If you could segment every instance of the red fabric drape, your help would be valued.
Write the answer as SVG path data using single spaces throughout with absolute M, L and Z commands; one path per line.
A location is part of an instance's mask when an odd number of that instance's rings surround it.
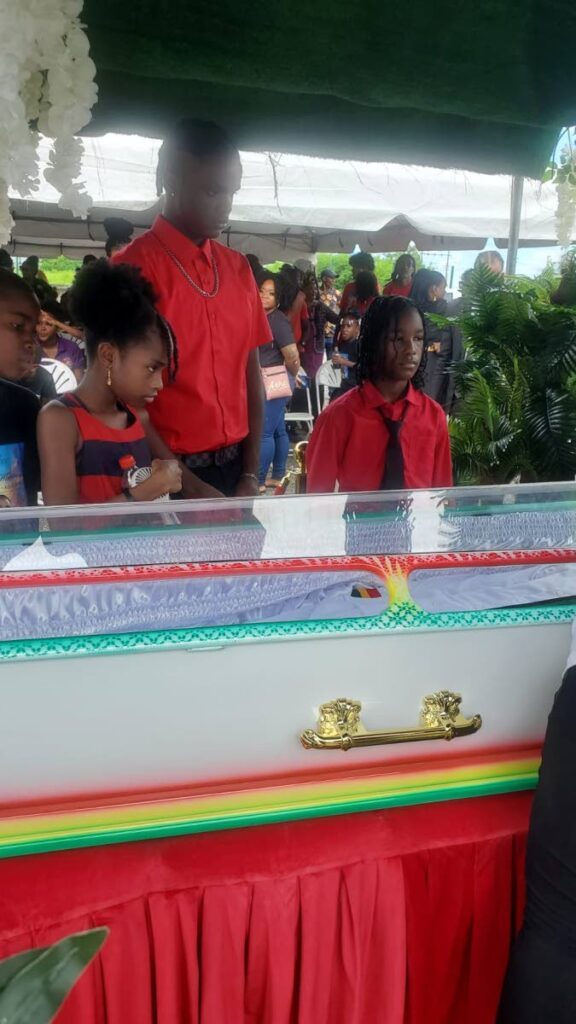
M 47 944 L 72 931 L 105 924 L 112 930 L 102 954 L 80 981 L 57 1018 L 60 1024 L 493 1024 L 511 939 L 522 911 L 524 845 L 531 795 L 517 794 L 170 839 L 0 861 L 0 957 L 36 945 Z

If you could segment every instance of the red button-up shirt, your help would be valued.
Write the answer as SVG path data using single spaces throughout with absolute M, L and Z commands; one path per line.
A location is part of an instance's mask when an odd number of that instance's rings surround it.
M 270 330 L 250 267 L 244 256 L 210 239 L 197 246 L 160 215 L 150 229 L 113 257 L 113 262 L 137 265 L 153 286 L 159 298 L 158 308 L 172 327 L 177 340 L 179 367 L 174 381 L 165 380 L 164 388 L 150 408 L 150 416 L 157 430 L 174 453 L 183 454 L 211 451 L 237 443 L 248 435 L 246 368 L 250 350 L 272 340 Z M 190 277 L 207 293 L 214 287 L 213 258 L 218 271 L 219 291 L 213 298 L 205 298 L 188 281 L 163 247 L 161 241 L 175 255 Z
M 406 489 L 452 486 L 452 470 L 449 439 L 445 414 L 437 403 L 410 385 L 405 397 L 393 403 L 386 402 L 376 387 L 368 382 L 345 395 L 330 405 L 320 416 L 314 429 L 307 453 L 307 490 L 311 493 L 333 492 L 338 482 L 340 492 L 379 491 L 384 472 L 389 436 L 383 417 L 397 420 L 403 417 L 400 439 L 404 460 L 404 476 Z

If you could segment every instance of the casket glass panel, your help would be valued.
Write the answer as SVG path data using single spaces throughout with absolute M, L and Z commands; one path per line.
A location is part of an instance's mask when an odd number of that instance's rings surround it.
M 512 607 L 558 604 L 567 609 L 576 593 L 576 567 L 572 562 L 576 538 L 576 483 L 408 492 L 399 494 L 306 496 L 220 502 L 170 502 L 160 512 L 156 503 L 127 507 L 118 505 L 0 511 L 0 634 L 3 642 L 213 627 L 239 627 L 247 624 L 377 620 L 399 605 L 430 614 L 463 613 Z M 522 556 L 529 564 L 514 564 Z

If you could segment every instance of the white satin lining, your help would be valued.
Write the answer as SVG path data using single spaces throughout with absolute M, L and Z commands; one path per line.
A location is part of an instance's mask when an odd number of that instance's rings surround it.
M 28 639 L 241 624 L 252 622 L 272 622 L 365 617 L 383 614 L 388 605 L 385 587 L 375 576 L 353 572 L 301 573 L 137 582 L 125 582 L 0 590 L 0 636 L 5 640 Z M 409 585 L 412 597 L 423 610 L 433 613 L 477 611 L 574 597 L 576 593 L 576 563 L 553 565 L 420 570 L 411 573 Z M 354 585 L 374 589 L 379 596 L 365 598 L 353 596 Z
M 196 579 L 78 585 L 0 590 L 0 636 L 5 640 L 40 638 L 237 624 L 262 621 L 266 622 L 378 615 L 387 607 L 386 592 L 380 583 L 381 597 L 376 599 L 351 598 L 352 586 L 359 583 L 366 587 L 379 587 L 378 581 L 372 576 L 359 577 L 357 572 L 321 572 Z
M 489 567 L 467 567 L 438 570 L 416 570 L 410 574 L 409 581 L 410 592 L 415 602 L 426 611 L 437 612 L 471 611 L 535 603 L 576 596 L 576 563 Z

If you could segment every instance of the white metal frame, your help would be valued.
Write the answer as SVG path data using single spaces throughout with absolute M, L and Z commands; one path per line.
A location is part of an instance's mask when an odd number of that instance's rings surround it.
M 305 423 L 309 434 L 311 434 L 314 424 L 314 417 L 312 408 L 310 387 L 305 387 L 307 406 L 307 411 L 299 412 L 286 412 L 285 417 L 285 422 L 300 422 Z

